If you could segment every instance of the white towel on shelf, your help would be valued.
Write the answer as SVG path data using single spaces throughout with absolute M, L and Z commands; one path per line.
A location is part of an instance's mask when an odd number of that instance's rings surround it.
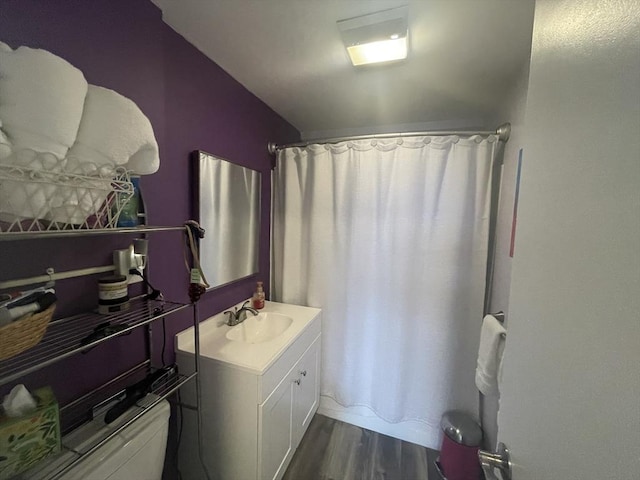
M 62 224 L 84 225 L 85 221 L 92 215 L 97 214 L 100 210 L 112 189 L 110 179 L 86 177 L 84 185 L 89 188 L 59 186 L 52 197 L 51 206 L 45 217 L 48 220 Z
M 122 165 L 136 174 L 151 174 L 159 169 L 159 158 L 158 147 L 150 121 L 133 101 L 112 90 L 90 84 L 84 106 L 84 111 L 75 143 L 69 152 L 69 157 L 75 157 L 81 162 L 89 162 L 99 165 Z
M 0 41 L 0 119 L 4 136 L 9 140 L 14 151 L 26 148 L 41 152 L 49 152 L 63 159 L 76 138 L 84 106 L 88 85 L 82 72 L 65 60 L 45 50 L 21 46 L 15 50 Z
M 52 153 L 43 153 L 28 149 L 21 149 L 13 152 L 1 159 L 0 165 L 3 167 L 0 184 L 0 221 L 11 223 L 27 219 L 41 219 L 45 217 L 49 209 L 51 200 L 57 190 L 57 186 L 45 180 L 52 173 L 60 173 L 65 162 L 60 160 Z M 28 172 L 26 175 L 17 174 L 18 170 Z
M 499 394 L 499 387 L 498 382 L 506 333 L 506 329 L 496 318 L 491 315 L 487 315 L 483 318 L 475 379 L 476 385 L 482 394 L 489 396 Z

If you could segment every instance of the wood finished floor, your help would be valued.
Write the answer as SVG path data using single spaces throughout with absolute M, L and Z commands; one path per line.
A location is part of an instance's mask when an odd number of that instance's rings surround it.
M 300 444 L 282 480 L 439 480 L 439 476 L 435 470 L 433 463 L 439 452 L 413 444 L 316 414 Z

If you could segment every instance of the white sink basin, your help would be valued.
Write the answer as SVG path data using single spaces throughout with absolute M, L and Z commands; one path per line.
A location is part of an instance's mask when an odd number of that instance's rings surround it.
M 262 343 L 273 339 L 281 335 L 292 325 L 293 321 L 291 317 L 277 313 L 269 312 L 262 312 L 257 315 L 253 315 L 247 312 L 247 318 L 240 324 L 231 328 L 226 335 L 226 338 L 230 340 L 252 344 Z
M 242 323 L 233 327 L 227 325 L 227 317 L 221 312 L 200 322 L 200 354 L 204 358 L 229 365 L 253 374 L 262 375 L 302 335 L 315 335 L 321 332 L 321 311 L 316 308 L 266 301 L 265 306 L 256 317 L 249 313 L 247 319 Z M 195 344 L 194 327 L 190 327 L 176 335 L 176 355 L 181 356 L 186 355 L 191 358 L 195 353 Z M 244 303 L 238 303 L 235 307 L 239 307 Z M 234 305 L 225 309 L 233 309 Z

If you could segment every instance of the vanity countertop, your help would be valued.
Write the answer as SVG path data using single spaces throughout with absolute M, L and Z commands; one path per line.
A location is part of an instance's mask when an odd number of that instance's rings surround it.
M 226 317 L 222 312 L 200 322 L 200 354 L 202 358 L 215 360 L 254 374 L 261 375 L 275 362 L 290 345 L 306 331 L 311 328 L 320 332 L 320 309 L 316 308 L 266 301 L 265 306 L 259 313 L 274 313 L 290 317 L 292 321 L 291 325 L 282 333 L 273 339 L 259 343 L 248 343 L 232 340 L 227 337 L 229 331 L 242 325 L 231 327 L 226 324 Z M 194 328 L 190 328 L 175 335 L 175 348 L 177 353 L 184 353 L 193 355 L 195 353 Z

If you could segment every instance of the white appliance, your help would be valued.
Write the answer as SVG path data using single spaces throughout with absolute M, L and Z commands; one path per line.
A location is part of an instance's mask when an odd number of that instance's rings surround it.
M 162 476 L 167 439 L 170 413 L 169 403 L 164 399 L 134 422 L 92 453 L 72 467 L 61 479 L 65 480 L 160 480 Z M 139 407 L 133 407 L 110 426 L 105 425 L 101 417 L 80 428 L 77 433 L 72 433 L 64 443 L 74 442 L 74 448 L 82 449 L 98 436 L 104 435 L 105 429 L 117 428 L 120 423 L 131 417 Z M 43 469 L 39 469 L 38 474 L 28 478 L 33 480 L 46 478 L 64 458 L 60 458 Z

